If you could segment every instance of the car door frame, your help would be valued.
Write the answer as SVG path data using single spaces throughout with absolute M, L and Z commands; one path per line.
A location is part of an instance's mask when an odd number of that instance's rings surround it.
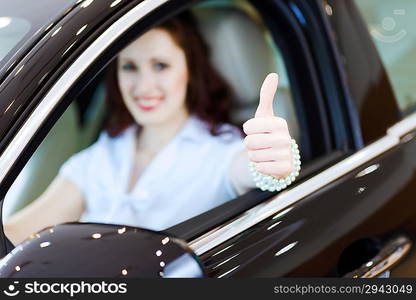
M 49 130 L 68 106 L 77 93 L 100 71 L 106 66 L 114 55 L 125 45 L 136 37 L 139 32 L 143 31 L 156 22 L 159 22 L 180 10 L 190 6 L 199 1 L 190 2 L 181 0 L 171 1 L 158 0 L 150 2 L 142 2 L 130 10 L 125 9 L 125 14 L 116 21 L 98 37 L 94 35 L 94 40 L 87 46 L 82 46 L 87 49 L 81 54 L 77 53 L 77 58 L 68 68 L 64 70 L 51 88 L 42 99 L 10 142 L 0 158 L 0 165 L 3 196 L 6 191 L 36 148 L 41 142 Z M 250 200 L 249 206 L 253 206 L 257 203 L 269 198 L 269 194 L 254 192 L 256 197 L 245 197 Z M 6 253 L 12 249 L 12 245 L 4 238 Z M 248 207 L 237 206 L 236 214 L 244 212 Z M 230 214 L 219 219 L 217 223 L 221 223 L 230 218 Z M 209 228 L 205 226 L 203 230 L 205 233 Z M 217 225 L 211 223 L 211 226 Z
M 308 178 L 305 177 L 286 191 L 277 195 L 266 202 L 262 202 L 265 198 L 270 198 L 272 194 L 261 193 L 261 203 L 237 218 L 221 225 L 208 233 L 189 241 L 197 254 L 201 255 L 213 250 L 219 251 L 217 247 L 232 238 L 245 233 L 256 225 L 261 224 L 270 217 L 276 216 L 285 211 L 292 206 L 313 192 L 323 188 L 331 182 L 354 170 L 372 158 L 376 157 L 383 153 L 387 147 L 392 147 L 398 143 L 398 136 L 404 132 L 403 127 L 405 123 L 401 123 L 389 131 L 389 134 L 373 144 L 340 161 L 341 155 L 336 158 L 339 162 L 314 177 L 312 171 Z M 76 79 L 84 79 L 99 71 L 93 68 L 87 69 L 92 66 L 103 67 L 111 54 L 113 50 L 101 53 L 90 53 L 89 62 L 84 62 L 80 65 L 72 64 L 70 68 L 75 71 L 74 73 L 66 72 L 68 78 L 59 79 L 65 82 L 65 88 L 50 90 L 47 95 L 51 95 L 52 104 L 42 101 L 33 113 L 37 120 L 34 127 L 29 127 L 30 131 L 25 134 L 25 125 L 34 121 L 28 120 L 5 151 L 0 159 L 2 163 L 4 157 L 9 158 L 4 161 L 6 168 L 3 164 L 0 170 L 5 170 L 3 179 L 10 182 L 18 174 L 11 175 L 12 168 L 16 167 L 16 161 L 21 167 L 46 134 L 49 129 L 70 102 L 65 103 L 61 98 L 68 98 L 65 92 L 71 85 L 76 84 Z M 166 11 L 160 11 L 149 17 L 146 25 L 144 21 L 142 31 L 152 23 L 151 18 L 160 14 L 167 16 L 174 13 L 176 9 L 185 7 L 185 1 L 171 1 L 177 5 L 165 6 Z M 114 25 L 102 34 L 114 34 L 112 41 L 124 31 Z M 138 20 L 136 15 L 136 19 L 130 19 L 131 24 L 122 28 L 126 30 Z M 321 164 L 313 170 L 321 170 L 326 164 Z M 132 39 L 138 33 L 131 31 L 130 35 Z M 16 153 L 11 153 L 11 149 L 21 149 Z M 153 1 L 152 4 L 159 3 L 164 3 L 164 1 Z M 235 273 L 227 271 L 227 277 Z M 279 1 L 275 1 L 277 5 L 283 5 Z M 107 46 L 100 46 L 104 49 L 112 42 L 108 42 Z M 37 115 L 39 111 L 43 112 L 42 116 Z M 49 121 L 44 123 L 45 118 Z M 93 43 L 101 41 L 98 39 Z M 125 14 L 130 15 L 131 11 Z M 118 47 L 121 49 L 122 43 Z M 80 55 L 79 59 L 84 59 Z M 48 100 L 47 96 L 43 100 Z M 58 107 L 54 107 L 59 103 Z
M 329 56 L 334 63 L 332 68 L 323 63 L 317 63 L 318 73 L 332 72 L 336 85 L 328 86 L 327 101 L 333 93 L 333 89 L 340 88 L 341 101 L 345 101 L 343 114 L 350 115 L 347 126 L 360 132 L 351 134 L 350 141 L 355 150 L 326 168 L 317 175 L 296 183 L 270 200 L 260 204 L 233 220 L 190 242 L 191 246 L 208 267 L 210 276 L 217 277 L 240 277 L 259 276 L 263 277 L 292 276 L 341 276 L 337 267 L 338 260 L 345 249 L 356 241 L 374 235 L 381 236 L 399 228 L 403 217 L 410 218 L 411 214 L 404 213 L 386 222 L 389 208 L 399 209 L 403 205 L 409 206 L 409 193 L 403 198 L 403 192 L 408 189 L 405 185 L 411 178 L 413 164 L 409 157 L 415 146 L 407 145 L 406 138 L 415 128 L 416 118 L 413 116 L 396 123 L 387 123 L 372 124 L 371 132 L 378 132 L 377 139 L 370 141 L 365 138 L 366 146 L 360 136 L 361 128 L 358 122 L 358 113 L 353 108 L 353 101 L 338 52 L 331 41 L 332 36 L 329 26 L 325 27 L 324 7 L 317 1 L 287 1 L 288 7 L 296 3 L 296 15 L 302 23 L 314 16 L 312 28 L 319 23 L 323 28 L 317 32 L 310 28 L 305 29 L 310 44 L 322 40 L 328 43 L 320 46 L 329 48 Z M 319 236 L 319 230 L 313 231 L 308 230 L 317 224 L 312 222 L 313 217 L 307 207 L 312 207 L 323 221 L 330 220 L 334 225 L 339 221 L 333 216 L 349 220 L 337 228 L 328 239 Z M 374 189 L 388 179 L 392 190 L 388 189 L 375 200 L 370 187 Z M 393 180 L 391 173 L 406 173 L 405 180 Z M 330 194 L 332 189 L 350 193 L 351 199 L 341 194 Z M 327 198 L 329 194 L 340 202 L 337 209 Z M 311 46 L 315 50 L 314 57 L 319 62 L 321 49 Z M 355 208 L 363 204 L 369 205 L 360 211 Z M 354 215 L 345 217 L 355 210 L 356 221 Z M 345 214 L 340 214 L 336 209 L 344 210 Z M 289 225 L 279 229 L 281 223 Z M 307 11 L 313 4 L 312 13 Z M 371 79 L 368 83 L 371 87 Z

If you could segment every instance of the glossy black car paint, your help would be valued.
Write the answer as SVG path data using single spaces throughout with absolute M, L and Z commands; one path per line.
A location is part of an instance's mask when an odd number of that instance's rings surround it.
M 2 16 L 6 16 L 28 21 L 30 22 L 30 28 L 23 38 L 14 46 L 12 50 L 7 53 L 1 61 L 0 74 L 0 83 L 3 79 L 21 58 L 45 35 L 42 33 L 47 31 L 48 26 L 52 26 L 57 23 L 60 19 L 64 18 L 68 13 L 72 11 L 75 6 L 75 1 L 59 0 L 53 2 L 43 1 L 38 1 L 30 6 L 30 9 L 26 10 L 20 9 L 28 2 L 21 0 L 14 1 L 10 1 L 6 4 L 2 6 Z M 49 9 L 44 9 L 46 5 Z
M 201 258 L 207 266 L 209 276 L 217 277 L 237 267 L 231 276 L 246 277 L 252 276 L 269 277 L 291 276 L 296 277 L 323 276 L 341 276 L 345 274 L 338 269 L 342 252 L 354 242 L 367 238 L 386 238 L 398 230 L 414 235 L 415 226 L 407 222 L 413 222 L 416 205 L 414 201 L 415 187 L 415 169 L 414 154 L 416 150 L 416 140 L 401 143 L 398 148 L 370 162 L 366 166 L 380 164 L 380 168 L 375 172 L 363 177 L 356 178 L 357 171 L 345 176 L 296 204 L 285 214 L 277 218 L 273 216 L 237 236 L 218 247 L 202 255 Z M 274 255 L 288 245 L 294 245 L 290 250 L 277 256 Z M 351 268 L 359 257 L 350 257 Z
M 143 229 L 105 224 L 83 223 L 69 223 L 48 228 L 39 233 L 32 236 L 27 240 L 16 247 L 0 269 L 0 277 L 20 278 L 41 277 L 47 278 L 68 277 L 96 277 L 115 278 L 119 277 L 128 278 L 152 278 L 175 277 L 180 267 L 188 267 L 191 272 L 182 275 L 186 277 L 203 277 L 203 269 L 189 247 L 180 241 L 167 235 L 162 232 L 158 233 Z M 21 251 L 26 255 L 18 255 Z
M 346 272 L 338 267 L 346 262 L 339 261 L 344 250 L 357 241 L 372 237 L 381 242 L 395 231 L 407 232 L 414 237 L 416 204 L 412 200 L 416 192 L 415 163 L 416 143 L 411 134 L 405 137 L 401 144 L 298 202 L 283 215 L 275 218 L 270 217 L 215 248 L 201 255 L 201 260 L 208 269 L 207 275 L 211 277 L 341 276 Z M 314 68 L 319 80 L 313 83 L 319 85 L 327 107 L 321 114 L 327 114 L 332 126 L 339 120 L 333 116 L 338 114 L 344 124 L 343 137 L 339 141 L 334 137 L 333 146 L 341 152 L 331 160 L 306 173 L 298 182 L 303 182 L 315 174 L 385 134 L 388 127 L 399 121 L 393 95 L 380 59 L 374 59 L 375 49 L 357 11 L 338 8 L 339 0 L 332 1 L 334 11 L 337 17 L 332 19 L 337 32 L 332 33 L 319 1 L 300 0 L 296 1 L 270 1 L 269 5 L 285 6 L 286 11 L 291 11 L 301 29 L 299 33 L 305 40 L 305 46 L 310 49 L 312 63 L 309 67 Z M 26 54 L 12 70 L 17 70 L 23 65 L 36 67 L 23 68 L 19 74 L 20 78 L 14 78 L 11 72 L 0 84 L 0 109 L 5 113 L 0 122 L 0 148 L 4 148 L 45 92 L 80 52 L 119 16 L 139 2 L 134 1 L 128 2 L 113 10 L 109 8 L 110 1 L 94 1 L 94 5 L 83 9 L 76 5 L 60 22 L 67 24 L 54 39 L 41 40 L 32 50 L 29 46 L 25 49 Z M 359 36 L 368 48 L 368 52 L 347 51 L 353 36 Z M 368 60 L 371 55 L 372 66 L 359 73 L 349 69 L 351 65 Z M 378 170 L 366 176 L 356 178 L 357 173 L 369 166 L 379 164 Z M 147 20 L 143 27 L 149 26 L 168 13 L 162 11 Z M 189 4 L 184 1 L 170 1 L 170 9 L 174 10 Z M 77 39 L 76 32 L 86 23 L 94 24 L 81 34 L 82 38 Z M 50 35 L 61 25 L 58 21 L 45 35 Z M 334 112 L 334 97 L 343 104 Z M 63 105 L 55 112 L 57 117 L 67 106 Z M 351 257 L 351 266 L 363 258 Z M 190 240 L 196 237 L 182 232 L 184 238 Z M 196 233 L 200 234 L 211 229 L 202 227 Z M 332 34 L 337 34 L 338 44 L 334 44 Z M 347 58 L 347 65 L 342 63 L 341 54 Z M 309 74 L 301 80 L 307 81 L 313 76 Z M 62 56 L 66 49 L 75 42 L 74 46 Z M 377 115 L 371 112 L 383 112 L 383 118 Z M 266 198 L 272 194 L 263 193 L 261 197 Z M 17 174 L 10 174 L 10 183 Z M 3 196 L 7 188 L 6 184 L 2 189 Z M 17 91 L 24 91 L 23 95 L 17 95 Z M 30 145 L 33 149 L 39 140 Z M 103 53 L 102 60 L 109 59 Z M 346 73 L 355 75 L 346 78 Z M 88 70 L 92 74 L 99 70 Z M 26 159 L 22 159 L 20 168 Z M 333 78 L 330 83 L 326 78 Z
M 280 217 L 267 219 L 216 248 L 202 255 L 202 259 L 209 268 L 209 276 L 217 277 L 224 275 L 235 277 L 269 277 L 290 276 L 297 277 L 320 276 L 340 276 L 366 262 L 362 257 L 351 257 L 349 262 L 340 261 L 343 252 L 357 241 L 372 238 L 381 242 L 395 232 L 405 232 L 414 238 L 415 230 L 414 224 L 416 205 L 413 198 L 416 193 L 415 161 L 416 143 L 413 138 L 413 134 L 409 133 L 403 143 L 315 193 L 310 195 L 293 206 L 287 213 Z M 314 48 L 314 56 L 317 62 L 323 47 L 328 46 L 335 50 L 330 53 L 340 62 L 342 58 L 349 63 L 348 68 L 367 62 L 365 72 L 355 72 L 349 68 L 349 83 L 345 81 L 346 65 L 339 64 L 339 73 L 331 73 L 334 78 L 339 78 L 338 86 L 347 88 L 353 85 L 354 89 L 345 91 L 345 94 L 355 106 L 353 112 L 361 127 L 362 145 L 366 145 L 385 135 L 387 128 L 399 120 L 399 114 L 386 73 L 361 17 L 351 1 L 340 1 L 334 0 L 332 9 L 334 13 L 333 21 L 338 28 L 338 32 L 332 32 L 332 28 L 324 28 L 326 22 L 322 6 L 315 1 L 287 1 L 302 9 L 305 18 L 313 16 L 313 22 L 322 24 L 305 24 L 304 31 L 312 45 L 319 34 L 321 39 L 326 42 Z M 338 47 L 331 41 L 337 33 L 336 40 L 346 48 L 358 47 L 357 43 L 350 41 L 357 36 L 368 51 L 362 52 L 349 49 L 348 53 L 340 52 Z M 357 173 L 369 166 L 377 164 L 381 167 L 376 172 L 360 178 L 356 178 Z M 317 64 L 322 74 L 326 71 L 322 64 Z M 344 270 L 339 266 L 348 264 L 351 269 Z M 288 250 L 278 255 L 279 250 Z M 349 118 L 351 123 L 356 120 Z M 327 82 L 322 78 L 322 84 Z

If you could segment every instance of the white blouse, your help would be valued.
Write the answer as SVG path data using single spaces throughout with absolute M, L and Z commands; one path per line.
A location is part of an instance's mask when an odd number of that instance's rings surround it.
M 226 132 L 218 136 L 212 136 L 208 130 L 206 124 L 193 115 L 185 124 L 181 130 L 156 156 L 144 170 L 130 192 L 127 192 L 132 169 L 135 150 L 135 141 L 136 127 L 130 127 L 114 138 L 109 137 L 106 132 L 102 132 L 98 140 L 91 146 L 74 155 L 62 165 L 59 175 L 72 181 L 83 192 L 86 210 L 79 221 L 117 224 L 141 227 L 156 230 L 162 230 L 179 223 L 235 198 L 237 194 L 231 183 L 228 172 L 230 163 L 235 154 L 245 147 L 238 129 L 228 124 L 221 125 L 220 130 Z

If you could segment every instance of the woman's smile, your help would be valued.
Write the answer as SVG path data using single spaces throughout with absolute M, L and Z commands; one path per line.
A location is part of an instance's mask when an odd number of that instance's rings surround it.
M 146 111 L 150 111 L 156 109 L 164 99 L 163 97 L 134 97 L 134 99 L 140 109 Z

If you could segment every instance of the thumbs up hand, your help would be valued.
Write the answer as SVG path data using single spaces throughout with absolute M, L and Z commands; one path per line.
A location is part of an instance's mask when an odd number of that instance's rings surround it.
M 246 135 L 245 142 L 249 160 L 255 163 L 256 171 L 260 173 L 278 178 L 282 178 L 288 176 L 293 170 L 292 162 L 291 139 L 286 120 L 275 115 L 273 111 L 273 100 L 278 84 L 278 75 L 275 73 L 271 73 L 265 78 L 260 91 L 260 100 L 254 118 L 250 119 L 243 124 L 243 129 Z

